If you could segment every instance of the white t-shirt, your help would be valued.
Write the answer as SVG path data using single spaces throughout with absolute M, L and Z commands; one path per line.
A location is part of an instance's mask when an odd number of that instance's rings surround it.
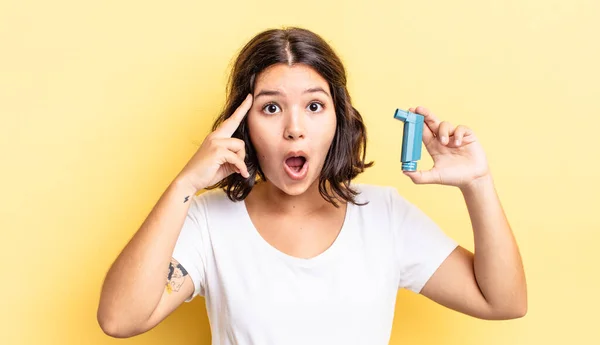
M 360 192 L 357 202 L 370 201 L 366 206 L 348 205 L 342 229 L 333 244 L 321 254 L 313 258 L 303 259 L 285 254 L 266 242 L 253 226 L 244 202 L 232 202 L 221 189 L 211 190 L 194 197 L 172 256 L 188 271 L 196 289 L 188 302 L 198 295 L 204 296 L 210 324 L 213 344 L 226 345 L 283 345 L 358 344 L 381 345 L 389 343 L 398 288 L 405 288 L 418 293 L 437 268 L 458 244 L 449 237 L 421 210 L 401 196 L 394 187 L 353 183 L 352 187 Z

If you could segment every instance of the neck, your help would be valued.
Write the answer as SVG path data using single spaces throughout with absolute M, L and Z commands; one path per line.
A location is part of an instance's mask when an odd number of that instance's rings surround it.
M 260 186 L 259 197 L 269 211 L 278 214 L 283 214 L 293 216 L 306 216 L 324 209 L 334 208 L 335 207 L 324 199 L 319 192 L 319 182 L 317 179 L 305 192 L 299 195 L 289 195 L 284 192 L 269 182 L 261 182 L 254 187 Z M 326 187 L 329 189 L 329 185 Z

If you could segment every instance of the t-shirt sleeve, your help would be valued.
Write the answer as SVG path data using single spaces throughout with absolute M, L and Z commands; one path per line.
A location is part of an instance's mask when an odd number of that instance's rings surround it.
M 172 257 L 180 263 L 190 276 L 194 285 L 194 291 L 192 295 L 185 300 L 185 302 L 190 302 L 198 295 L 204 296 L 205 292 L 205 265 L 206 261 L 205 250 L 208 238 L 207 233 L 207 224 L 205 214 L 205 207 L 199 196 L 194 196 L 191 200 L 192 204 L 190 206 L 180 233 L 177 240 Z
M 419 294 L 423 287 L 443 262 L 458 245 L 456 241 L 450 237 L 428 216 L 422 210 L 399 194 L 393 187 L 392 196 L 393 211 L 395 216 L 396 238 L 397 256 L 400 273 L 399 288 L 405 288 Z

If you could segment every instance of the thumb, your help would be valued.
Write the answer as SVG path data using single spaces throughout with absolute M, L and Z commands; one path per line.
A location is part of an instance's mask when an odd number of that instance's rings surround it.
M 432 170 L 422 171 L 403 171 L 403 173 L 411 179 L 413 183 L 418 184 L 429 184 L 436 183 L 439 179 L 436 173 Z

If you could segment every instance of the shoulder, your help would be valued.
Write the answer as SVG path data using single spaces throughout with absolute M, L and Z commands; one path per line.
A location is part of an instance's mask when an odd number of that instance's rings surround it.
M 227 196 L 226 192 L 221 188 L 215 188 L 217 189 L 204 190 L 199 194 L 194 197 L 195 201 L 201 203 L 222 203 L 227 201 L 232 202 Z
M 381 185 L 360 183 L 352 185 L 353 189 L 359 193 L 356 197 L 357 203 L 369 203 L 358 207 L 360 213 L 371 216 L 375 216 L 382 219 L 387 219 L 395 223 L 402 223 L 405 218 L 415 210 L 416 206 L 398 192 L 396 187 L 388 185 Z
M 190 213 L 206 213 L 213 212 L 219 210 L 225 211 L 229 209 L 234 206 L 235 202 L 229 199 L 225 191 L 220 188 L 216 188 L 218 189 L 205 190 L 200 193 L 192 198 L 192 203 L 190 207 Z
M 407 201 L 399 194 L 397 190 L 394 186 L 386 185 L 382 185 L 362 183 L 352 183 L 351 188 L 359 193 L 356 198 L 356 201 L 360 203 L 369 202 L 369 204 L 374 203 L 380 205 L 381 203 L 390 205 L 405 202 Z

